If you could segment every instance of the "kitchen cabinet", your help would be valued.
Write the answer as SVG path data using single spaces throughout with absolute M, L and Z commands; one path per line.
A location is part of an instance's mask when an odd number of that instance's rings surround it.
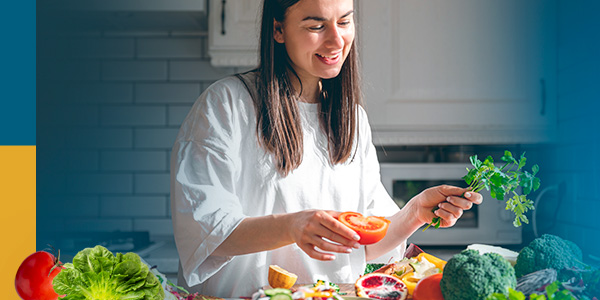
M 358 1 L 358 40 L 362 65 L 363 93 L 375 143 L 390 145 L 425 144 L 501 144 L 546 142 L 552 140 L 556 119 L 556 32 L 556 1 L 533 0 L 529 1 L 512 0 L 494 1 L 464 0 L 435 0 L 429 1 L 409 0 Z
M 101 11 L 124 12 L 174 12 L 197 11 L 205 11 L 206 4 L 204 0 L 171 0 L 167 1 L 161 0 L 88 0 L 84 1 L 76 0 L 64 0 L 58 2 L 57 5 L 61 6 L 63 9 L 88 11 L 86 10 Z
M 227 66 L 256 66 L 258 61 L 258 46 L 260 22 L 261 5 L 262 1 L 258 0 L 210 0 L 209 5 L 209 34 L 208 38 L 209 42 L 209 54 L 211 58 L 211 64 L 218 67 Z
M 67 24 L 69 30 L 80 30 L 85 32 L 102 31 L 113 32 L 134 31 L 147 32 L 156 31 L 202 31 L 206 30 L 204 23 L 207 17 L 207 0 L 88 0 L 84 1 L 78 0 L 59 0 L 57 1 L 38 1 L 37 5 L 38 13 L 43 15 L 48 14 L 50 19 L 57 20 L 56 24 Z

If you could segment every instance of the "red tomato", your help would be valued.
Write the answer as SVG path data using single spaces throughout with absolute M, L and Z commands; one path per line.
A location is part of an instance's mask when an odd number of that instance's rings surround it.
M 373 244 L 381 240 L 385 235 L 389 226 L 390 221 L 384 218 L 371 216 L 365 217 L 361 214 L 356 212 L 345 212 L 339 215 L 338 220 L 348 227 L 355 231 L 360 237 L 359 243 L 363 245 Z
M 55 256 L 45 251 L 39 251 L 32 254 L 25 259 L 20 266 L 17 272 L 15 280 L 15 287 L 18 294 L 23 300 L 54 300 L 58 298 L 58 294 L 53 289 L 52 281 L 57 274 L 61 271 L 61 264 Z M 56 266 L 50 273 L 50 271 L 56 264 Z
M 438 273 L 426 277 L 420 280 L 417 284 L 414 290 L 413 295 L 413 300 L 444 300 L 441 290 L 440 285 L 441 278 L 442 280 L 443 273 Z

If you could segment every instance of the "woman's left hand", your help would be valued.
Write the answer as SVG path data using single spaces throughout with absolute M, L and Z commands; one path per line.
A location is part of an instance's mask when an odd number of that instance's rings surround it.
M 441 227 L 452 227 L 462 215 L 464 210 L 470 210 L 473 204 L 481 204 L 483 199 L 481 194 L 471 191 L 467 188 L 463 188 L 447 185 L 440 185 L 425 190 L 409 201 L 414 205 L 417 212 L 417 219 L 423 224 L 430 223 L 434 217 L 441 217 Z M 440 208 L 433 212 L 436 207 Z

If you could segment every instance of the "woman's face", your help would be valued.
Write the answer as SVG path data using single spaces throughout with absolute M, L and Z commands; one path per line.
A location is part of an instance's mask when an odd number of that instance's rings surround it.
M 338 75 L 353 43 L 355 32 L 353 16 L 353 0 L 302 0 L 287 9 L 285 19 L 282 23 L 275 21 L 274 37 L 277 43 L 284 43 L 292 67 L 299 76 L 302 82 L 315 80 L 332 78 Z

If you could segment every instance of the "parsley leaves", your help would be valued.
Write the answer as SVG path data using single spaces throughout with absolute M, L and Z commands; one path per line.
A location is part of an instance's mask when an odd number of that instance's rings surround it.
M 489 156 L 482 162 L 477 155 L 471 156 L 470 161 L 474 168 L 472 169 L 467 168 L 467 173 L 462 179 L 466 181 L 472 191 L 479 192 L 484 188 L 489 191 L 491 196 L 497 200 L 504 201 L 506 196 L 510 197 L 506 202 L 506 210 L 514 211 L 515 217 L 513 224 L 516 228 L 525 223 L 529 223 L 526 212 L 534 209 L 533 201 L 527 198 L 530 193 L 537 190 L 540 186 L 540 180 L 536 175 L 539 171 L 539 167 L 537 164 L 532 167 L 531 172 L 524 170 L 527 161 L 524 151 L 517 160 L 510 151 L 506 150 L 501 158 L 504 163 L 502 167 L 495 166 L 493 157 Z M 439 228 L 441 221 L 440 217 L 435 217 L 432 221 L 423 231 L 432 226 Z

